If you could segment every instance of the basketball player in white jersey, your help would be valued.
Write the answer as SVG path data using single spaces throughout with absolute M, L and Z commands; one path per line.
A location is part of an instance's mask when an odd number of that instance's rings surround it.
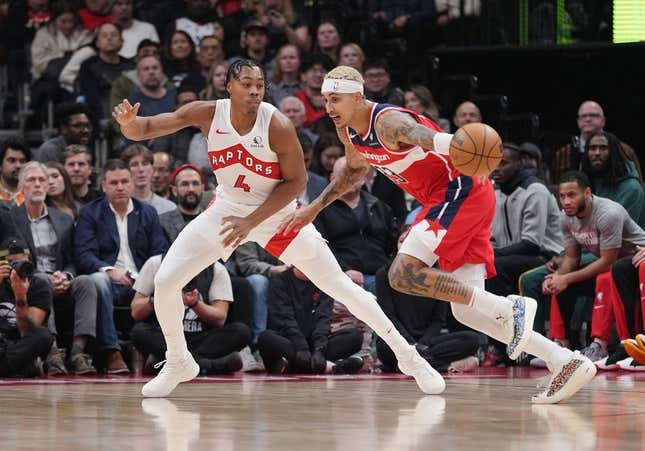
M 342 271 L 322 237 L 312 225 L 305 226 L 299 232 L 286 235 L 277 234 L 280 223 L 297 208 L 295 200 L 305 187 L 307 177 L 301 148 L 292 123 L 271 105 L 263 102 L 265 82 L 262 70 L 253 62 L 241 59 L 230 66 L 227 76 L 227 89 L 231 98 L 209 102 L 193 101 L 174 112 L 148 117 L 137 117 L 138 103 L 133 106 L 126 100 L 114 108 L 113 116 L 120 125 L 123 135 L 135 142 L 169 134 L 188 126 L 198 126 L 208 138 L 209 159 L 218 180 L 214 204 L 185 227 L 169 250 L 155 278 L 154 307 L 167 344 L 166 361 L 161 373 L 142 388 L 142 395 L 146 397 L 164 397 L 171 393 L 176 386 L 197 376 L 199 368 L 187 348 L 182 325 L 184 306 L 181 300 L 181 289 L 201 270 L 220 258 L 227 259 L 237 246 L 248 241 L 255 241 L 284 262 L 296 266 L 315 284 L 333 298 L 345 304 L 352 313 L 371 327 L 393 349 L 403 373 L 413 376 L 422 391 L 428 394 L 439 394 L 446 388 L 443 379 L 399 333 L 382 311 L 371 294 L 352 282 Z

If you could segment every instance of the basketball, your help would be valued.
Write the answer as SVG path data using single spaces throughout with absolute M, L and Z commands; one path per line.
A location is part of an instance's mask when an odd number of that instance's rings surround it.
M 450 143 L 449 153 L 453 164 L 462 174 L 469 176 L 488 176 L 498 165 L 501 160 L 503 150 L 501 138 L 493 128 L 483 123 L 469 123 L 457 130 Z

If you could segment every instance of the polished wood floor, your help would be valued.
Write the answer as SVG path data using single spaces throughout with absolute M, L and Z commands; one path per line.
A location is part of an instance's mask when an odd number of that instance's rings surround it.
M 530 396 L 535 390 L 535 377 L 545 374 L 525 369 L 497 369 L 449 378 L 447 391 L 441 396 L 422 396 L 413 381 L 402 376 L 322 377 L 277 377 L 253 376 L 211 377 L 180 386 L 170 399 L 142 399 L 139 394 L 143 378 L 79 378 L 36 380 L 0 380 L 0 450 L 82 450 L 87 451 L 162 450 L 173 451 L 196 450 L 350 450 L 549 450 L 556 451 L 579 450 L 645 450 L 645 374 L 627 373 L 604 373 L 595 378 L 591 385 L 565 404 L 553 406 L 538 406 L 530 404 Z

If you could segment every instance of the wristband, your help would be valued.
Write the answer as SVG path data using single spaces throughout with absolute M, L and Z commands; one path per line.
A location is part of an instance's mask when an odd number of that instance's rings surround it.
M 439 133 L 439 132 L 434 135 L 433 140 L 433 150 L 440 154 L 445 155 L 449 155 L 450 143 L 454 135 L 446 133 Z

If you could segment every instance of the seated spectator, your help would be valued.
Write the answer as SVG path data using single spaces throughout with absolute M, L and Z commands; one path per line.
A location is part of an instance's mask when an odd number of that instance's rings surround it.
M 325 104 L 325 99 L 321 92 L 322 83 L 327 72 L 331 70 L 333 66 L 332 61 L 327 57 L 323 55 L 313 55 L 304 59 L 301 66 L 301 78 L 303 85 L 303 89 L 295 93 L 294 96 L 300 99 L 305 106 L 306 114 L 306 118 L 304 126 L 308 127 L 316 121 L 326 115 Z
M 185 31 L 179 30 L 174 30 L 164 42 L 162 54 L 162 64 L 165 72 L 176 88 L 180 86 L 182 81 L 190 74 L 195 72 L 199 73 L 199 64 L 196 58 L 196 45 Z
M 176 93 L 174 89 L 167 89 L 165 83 L 166 78 L 163 72 L 161 61 L 157 56 L 152 55 L 140 58 L 136 64 L 136 74 L 137 78 L 136 89 L 126 97 L 134 106 L 137 102 L 141 104 L 138 113 L 139 116 L 151 116 L 176 110 Z
M 77 218 L 80 205 L 75 199 L 70 180 L 62 164 L 58 162 L 49 162 L 44 164 L 47 172 L 48 184 L 46 191 L 46 205 L 52 207 L 69 216 L 74 220 Z
M 243 58 L 254 61 L 260 65 L 263 69 L 266 80 L 271 80 L 273 76 L 273 56 L 268 49 L 268 30 L 263 23 L 256 19 L 252 19 L 246 23 L 242 29 L 241 39 L 242 51 L 239 55 L 235 56 L 228 61 L 232 64 L 236 59 Z
M 87 105 L 74 103 L 65 103 L 57 107 L 56 114 L 56 121 L 58 125 L 59 136 L 50 139 L 42 143 L 35 154 L 36 160 L 41 162 L 54 161 L 58 161 L 62 162 L 64 152 L 67 146 L 72 145 L 77 145 L 88 146 L 92 135 L 92 125 Z
M 606 118 L 602 107 L 597 102 L 590 100 L 586 100 L 578 107 L 577 122 L 580 135 L 571 137 L 571 142 L 556 150 L 552 163 L 552 176 L 553 180 L 558 180 L 560 175 L 571 170 L 580 170 L 582 158 L 585 153 L 585 146 L 591 135 L 597 132 L 603 131 L 606 124 Z M 625 143 L 621 142 L 622 149 L 626 158 L 634 164 L 641 181 L 643 180 L 640 164 L 636 153 L 632 147 Z
M 268 28 L 269 40 L 269 52 L 274 53 L 281 47 L 285 45 L 290 44 L 295 46 L 302 51 L 310 50 L 311 38 L 307 24 L 299 17 L 292 4 L 292 0 L 268 0 L 265 2 L 266 12 L 260 19 Z
M 200 171 L 206 176 L 206 189 L 213 189 L 217 184 L 208 156 L 208 143 L 206 137 L 199 131 L 193 135 L 188 149 L 187 162 L 192 165 L 200 169 Z
M 85 7 L 79 9 L 78 14 L 85 29 L 92 31 L 97 30 L 102 24 L 109 23 L 112 21 L 112 17 L 109 13 L 110 4 L 110 0 L 84 0 L 83 3 Z
M 52 20 L 38 31 L 31 45 L 31 72 L 34 83 L 32 87 L 32 108 L 42 108 L 49 99 L 57 103 L 70 96 L 65 96 L 59 85 L 58 79 L 63 68 L 73 53 L 81 47 L 91 43 L 94 37 L 92 33 L 81 26 L 74 7 L 65 0 L 61 0 L 52 6 Z
M 170 181 L 173 170 L 174 164 L 172 157 L 169 153 L 161 151 L 153 152 L 153 165 L 152 188 L 155 194 L 156 194 L 163 198 L 172 200 L 172 193 L 170 187 Z
M 202 212 L 201 202 L 204 191 L 205 183 L 205 178 L 203 173 L 196 167 L 189 164 L 184 164 L 177 167 L 170 177 L 170 181 L 173 198 L 177 199 L 177 207 L 180 214 L 179 218 L 174 212 L 169 212 L 159 215 L 160 223 L 170 242 L 174 241 L 184 227 Z
M 420 353 L 437 371 L 460 372 L 471 371 L 479 366 L 479 362 L 476 356 L 479 346 L 479 335 L 471 331 L 461 331 L 442 334 L 441 331 L 445 326 L 447 320 L 448 304 L 438 300 L 405 294 L 394 290 L 390 285 L 388 279 L 389 265 L 378 270 L 376 274 L 376 299 L 380 307 L 407 341 L 416 346 Z M 376 342 L 377 356 L 382 363 L 384 372 L 396 372 L 398 364 L 396 357 L 387 344 L 379 337 Z M 399 247 L 407 235 L 408 227 L 400 235 L 398 242 Z
M 435 122 L 446 132 L 450 132 L 450 122 L 446 119 L 439 117 L 439 107 L 434 98 L 431 91 L 426 86 L 420 85 L 411 85 L 404 93 L 404 104 L 405 108 L 412 110 L 427 117 Z
M 623 342 L 634 337 L 639 333 L 645 332 L 645 312 L 642 307 L 642 299 L 645 299 L 645 246 L 636 246 L 636 254 L 620 258 L 612 267 L 612 277 L 616 292 L 612 297 L 614 314 L 616 319 L 616 326 L 619 338 Z M 629 357 L 625 347 L 619 346 L 617 350 L 603 361 L 599 362 L 599 368 L 606 369 L 620 368 L 624 369 L 639 366 L 641 370 L 645 370 L 645 362 Z M 638 310 L 640 309 L 642 318 L 638 318 Z
M 307 169 L 307 185 L 305 189 L 297 199 L 300 205 L 308 205 L 310 202 L 318 197 L 329 183 L 328 179 L 312 172 L 308 169 L 310 164 L 313 152 L 313 145 L 310 139 L 304 133 L 300 132 L 297 135 L 303 151 L 305 166 Z
M 524 165 L 518 147 L 512 143 L 505 143 L 501 162 L 491 175 L 496 187 L 496 209 L 491 229 L 492 235 L 491 239 L 495 254 L 496 276 L 486 280 L 486 290 L 500 296 L 506 296 L 518 292 L 518 279 L 521 274 L 530 269 L 544 264 L 551 258 L 562 252 L 562 234 L 560 228 L 560 212 L 556 199 L 538 177 L 536 169 Z
M 81 206 L 102 197 L 102 193 L 98 190 L 90 186 L 90 179 L 93 169 L 91 162 L 91 155 L 87 147 L 83 145 L 70 145 L 65 148 L 63 155 L 63 165 L 70 179 L 71 187 L 73 191 L 75 199 Z
M 328 180 L 335 164 L 344 154 L 344 146 L 340 141 L 336 133 L 332 132 L 321 134 L 314 147 L 314 149 L 309 168 L 312 172 L 321 176 Z
M 563 175 L 560 185 L 560 200 L 565 214 L 561 217 L 561 226 L 564 237 L 565 255 L 563 259 L 551 262 L 545 267 L 524 274 L 520 280 L 521 292 L 525 295 L 531 296 L 536 293 L 539 299 L 540 284 L 543 292 L 548 295 L 555 295 L 557 302 L 550 311 L 552 319 L 555 309 L 559 310 L 564 326 L 564 331 L 551 326 L 550 335 L 568 345 L 573 339 L 570 325 L 577 296 L 594 297 L 597 276 L 609 271 L 618 258 L 634 253 L 636 245 L 645 246 L 645 232 L 629 216 L 625 209 L 619 204 L 608 199 L 592 195 L 589 180 L 585 174 L 580 172 L 571 172 Z M 601 327 L 606 323 L 600 315 L 606 314 L 607 309 L 594 309 L 592 316 L 591 331 L 592 343 L 582 352 L 595 362 L 607 356 L 607 347 L 611 331 Z M 599 258 L 589 263 L 580 257 L 583 249 Z
M 21 83 L 28 81 L 30 57 L 28 49 L 37 31 L 49 23 L 51 17 L 49 0 L 41 0 L 39 1 L 13 1 L 9 4 L 6 18 L 0 26 L 0 46 L 6 53 L 9 89 L 15 89 Z
M 188 86 L 190 90 L 194 91 L 198 93 L 204 90 L 207 86 L 211 67 L 217 64 L 222 64 L 226 63 L 225 55 L 222 44 L 218 39 L 213 36 L 205 36 L 200 41 L 197 53 L 198 69 L 188 74 L 182 81 L 180 87 Z
M 363 50 L 358 44 L 349 42 L 343 45 L 340 50 L 339 59 L 338 64 L 348 66 L 354 68 L 362 74 L 363 72 L 363 66 L 365 62 L 365 55 Z
M 230 97 L 226 89 L 226 76 L 228 69 L 228 63 L 223 62 L 212 65 L 209 69 L 206 82 L 206 86 L 199 94 L 199 100 L 216 100 Z
M 108 374 L 120 374 L 130 372 L 121 354 L 114 318 L 113 305 L 129 305 L 134 293 L 132 286 L 140 269 L 149 257 L 166 252 L 168 244 L 160 225 L 156 211 L 153 207 L 132 198 L 133 187 L 132 176 L 126 163 L 120 160 L 108 160 L 105 165 L 102 186 L 105 196 L 88 204 L 81 209 L 74 236 L 74 251 L 78 272 L 84 274 L 90 274 L 96 285 L 98 296 L 97 337 L 97 351 L 107 351 L 107 361 L 106 365 Z
M 29 162 L 22 168 L 20 175 L 20 185 L 26 201 L 20 206 L 13 207 L 12 213 L 16 224 L 27 243 L 29 251 L 35 262 L 35 269 L 45 277 L 53 291 L 53 307 L 58 319 L 71 326 L 73 341 L 72 349 L 68 362 L 72 374 L 95 374 L 96 370 L 92 365 L 90 356 L 86 353 L 88 342 L 96 336 L 97 293 L 91 278 L 85 275 L 77 276 L 73 260 L 72 246 L 74 219 L 56 208 L 45 205 L 46 191 L 49 180 L 46 167 L 40 162 Z M 63 358 L 56 349 L 48 358 L 48 375 L 52 376 L 68 373 Z M 57 335 L 58 326 L 54 325 L 53 332 Z
M 17 205 L 21 205 L 24 199 L 24 197 L 19 188 L 18 184 L 19 180 L 18 175 L 22 166 L 31 159 L 31 153 L 25 142 L 10 139 L 0 142 L 0 200 Z
M 20 238 L 16 236 L 6 238 L 0 245 L 0 325 L 0 377 L 32 377 L 40 375 L 41 371 L 35 366 L 36 358 L 45 359 L 51 347 L 53 339 L 45 324 L 52 307 L 52 288 L 43 278 L 34 276 L 27 271 L 29 263 L 33 266 L 26 243 Z M 21 261 L 22 271 L 17 270 L 13 261 Z
M 152 24 L 133 18 L 134 9 L 134 0 L 117 0 L 112 3 L 111 10 L 112 21 L 120 26 L 122 31 L 123 45 L 119 53 L 119 55 L 125 58 L 134 58 L 140 43 L 145 40 L 148 40 L 159 43 L 159 37 L 156 30 Z
M 291 120 L 297 132 L 306 135 L 311 141 L 314 146 L 317 141 L 318 136 L 315 134 L 308 128 L 304 126 L 306 119 L 306 113 L 305 106 L 299 98 L 292 96 L 286 96 L 279 104 L 279 109 L 285 116 Z
M 256 1 L 244 1 L 239 3 L 239 9 L 232 13 L 225 16 L 221 23 L 224 30 L 224 46 L 227 55 L 234 56 L 242 54 L 240 32 L 246 23 L 253 19 L 259 20 L 263 16 L 265 8 L 264 2 Z
M 333 23 L 328 21 L 324 21 L 319 24 L 316 33 L 316 41 L 314 47 L 314 52 L 320 53 L 328 57 L 332 62 L 334 66 L 337 62 L 339 57 L 339 52 L 342 40 L 338 27 Z
M 395 222 L 390 208 L 371 194 L 361 189 L 364 182 L 364 176 L 338 199 L 333 202 L 316 217 L 314 224 L 323 237 L 329 242 L 329 247 L 343 270 L 356 283 L 371 292 L 375 293 L 375 275 L 377 270 L 387 264 L 396 249 L 397 231 Z M 340 175 L 347 165 L 345 157 L 341 157 L 335 163 L 330 178 L 331 182 Z
M 608 132 L 600 131 L 590 135 L 585 147 L 585 153 L 582 159 L 582 171 L 590 178 L 592 191 L 596 196 L 608 198 L 620 204 L 627 210 L 631 218 L 642 227 L 645 227 L 645 193 L 641 184 L 638 173 L 633 162 L 626 159 L 620 142 L 616 136 Z
M 182 17 L 176 18 L 171 26 L 171 31 L 180 30 L 186 32 L 190 37 L 196 47 L 204 36 L 211 36 L 216 32 L 216 28 L 221 28 L 220 24 L 215 20 L 216 16 L 216 12 L 208 1 L 200 0 L 186 0 L 186 15 Z M 169 30 L 166 30 L 166 36 Z
M 194 355 L 202 374 L 228 374 L 241 370 L 243 362 L 239 352 L 251 343 L 251 332 L 246 324 L 227 321 L 229 307 L 234 301 L 230 278 L 224 266 L 217 262 L 198 274 L 182 291 L 182 298 L 184 305 L 184 317 L 183 321 L 184 331 L 189 351 Z M 136 292 L 131 304 L 132 317 L 137 322 L 132 329 L 131 336 L 136 347 L 140 352 L 153 356 L 155 363 L 165 359 L 166 346 L 163 334 L 154 314 L 154 278 L 162 261 L 162 256 L 158 255 L 147 259 L 133 287 Z
M 362 339 L 362 333 L 356 329 L 346 329 L 331 333 L 330 329 L 332 317 L 333 300 L 319 289 L 297 268 L 290 268 L 271 280 L 268 299 L 269 305 L 269 329 L 261 333 L 258 340 L 258 349 L 269 374 L 279 374 L 287 372 L 298 373 L 324 373 L 328 366 L 328 361 L 335 362 L 330 365 L 332 373 L 355 373 L 363 366 L 363 361 L 360 357 L 352 356 L 360 350 Z
M 401 106 L 404 104 L 404 94 L 402 90 L 391 83 L 389 68 L 387 61 L 383 58 L 376 58 L 366 61 L 364 68 L 364 75 L 365 98 L 378 103 L 386 103 Z
M 470 101 L 464 101 L 458 105 L 454 113 L 453 122 L 456 128 L 455 130 L 460 128 L 469 123 L 482 122 L 482 116 L 480 110 L 476 104 Z
M 284 98 L 292 96 L 303 87 L 300 78 L 301 55 L 297 46 L 292 44 L 286 44 L 278 49 L 275 59 L 275 65 L 272 82 L 268 86 L 268 97 L 273 105 L 279 106 Z
M 258 337 L 267 327 L 267 298 L 270 280 L 273 277 L 287 270 L 288 266 L 283 263 L 255 242 L 248 242 L 238 247 L 233 254 L 233 259 L 235 266 L 235 274 L 244 277 L 250 284 L 253 291 L 253 311 L 252 328 L 253 340 L 256 341 Z
M 409 212 L 408 212 L 405 192 L 387 177 L 373 167 L 371 167 L 367 175 L 363 189 L 379 199 L 391 208 L 393 214 L 397 221 L 397 224 L 403 224 Z
M 84 61 L 81 65 L 78 77 L 79 92 L 84 96 L 89 107 L 97 119 L 110 118 L 111 114 L 109 107 L 110 91 L 115 80 L 121 76 L 125 71 L 133 69 L 135 65 L 132 61 L 125 59 L 119 55 L 123 42 L 120 29 L 117 25 L 110 23 L 105 23 L 97 28 L 95 44 L 98 53 Z
M 122 160 L 127 164 L 132 175 L 133 185 L 132 197 L 155 208 L 158 215 L 173 211 L 177 211 L 177 207 L 175 203 L 158 195 L 152 190 L 153 160 L 153 154 L 148 148 L 140 144 L 132 144 L 123 151 Z
M 112 87 L 110 91 L 110 106 L 111 110 L 136 90 L 139 83 L 137 76 L 137 69 L 136 68 L 125 71 L 112 83 Z M 135 61 L 148 56 L 160 56 L 160 45 L 150 40 L 142 40 L 137 49 Z M 164 85 L 167 90 L 174 90 L 174 84 L 164 75 Z

